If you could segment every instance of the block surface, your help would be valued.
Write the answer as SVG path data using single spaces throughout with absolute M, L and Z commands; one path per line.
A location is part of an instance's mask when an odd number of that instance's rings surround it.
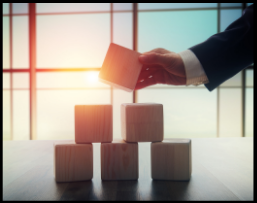
M 80 181 L 91 180 L 93 176 L 93 151 L 92 144 L 76 144 L 75 142 L 71 142 L 63 144 L 65 143 L 60 144 L 58 143 L 54 143 L 54 174 L 56 182 L 67 182 Z
M 75 142 L 79 144 L 85 143 L 102 142 L 111 142 L 113 138 L 113 128 L 112 105 L 76 105 L 75 108 Z
M 163 180 L 189 180 L 191 176 L 192 169 L 191 146 L 191 139 L 166 139 L 161 142 L 151 143 L 151 169 L 152 179 Z
M 115 87 L 120 88 L 129 92 L 133 91 L 136 85 L 140 72 L 142 68 L 142 64 L 138 61 L 138 56 L 141 54 L 137 52 L 118 45 L 113 43 L 110 44 L 110 45 L 104 61 L 98 77 L 99 77 L 99 80 L 103 82 L 114 86 Z
M 101 146 L 101 174 L 102 180 L 137 180 L 138 178 L 138 143 L 127 143 L 120 139 L 121 140 L 115 140 L 111 143 L 102 143 Z
M 127 142 L 155 142 L 163 140 L 163 105 L 155 103 L 125 103 L 121 105 L 121 118 L 122 138 Z

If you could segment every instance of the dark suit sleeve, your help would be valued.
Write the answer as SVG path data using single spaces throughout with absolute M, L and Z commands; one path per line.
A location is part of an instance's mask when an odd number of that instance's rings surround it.
M 245 68 L 253 63 L 253 8 L 254 4 L 245 9 L 243 15 L 238 19 L 228 26 L 225 31 L 214 35 L 209 38 L 205 41 L 199 44 L 189 48 L 196 56 L 200 62 L 208 78 L 209 83 L 205 85 L 208 90 L 211 91 L 228 79 L 232 77 Z

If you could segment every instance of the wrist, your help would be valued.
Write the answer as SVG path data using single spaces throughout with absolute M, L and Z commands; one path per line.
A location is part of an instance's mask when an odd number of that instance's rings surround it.
M 186 85 L 190 85 L 190 84 L 194 85 L 198 85 L 208 83 L 208 79 L 200 62 L 197 58 L 195 54 L 190 50 L 186 50 L 179 53 L 178 53 L 182 59 L 184 64 L 184 68 L 186 76 Z
M 186 78 L 186 74 L 185 65 L 182 58 L 179 54 L 176 53 L 177 57 L 176 55 L 177 59 L 177 65 L 176 66 L 179 71 L 179 75 L 177 76 L 184 77 Z

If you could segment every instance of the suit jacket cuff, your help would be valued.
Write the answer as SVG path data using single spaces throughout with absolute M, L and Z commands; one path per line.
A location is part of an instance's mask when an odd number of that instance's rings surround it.
M 196 85 L 205 84 L 209 82 L 204 70 L 200 62 L 194 53 L 190 50 L 186 50 L 179 53 L 178 53 L 181 57 L 183 61 L 185 69 L 186 75 L 187 80 L 186 85 Z

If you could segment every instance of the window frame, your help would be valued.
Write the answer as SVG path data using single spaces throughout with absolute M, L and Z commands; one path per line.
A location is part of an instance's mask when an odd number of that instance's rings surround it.
M 10 44 L 10 69 L 3 69 L 3 73 L 10 73 L 10 88 L 3 88 L 3 91 L 8 90 L 10 91 L 10 128 L 11 140 L 13 140 L 13 90 L 24 90 L 24 88 L 13 88 L 13 73 L 19 73 L 24 72 L 29 73 L 30 82 L 29 83 L 29 91 L 30 99 L 29 97 L 30 119 L 30 140 L 34 140 L 37 139 L 36 130 L 37 125 L 36 120 L 37 114 L 36 109 L 37 103 L 36 98 L 37 90 L 40 90 L 40 88 L 36 88 L 36 73 L 41 72 L 66 72 L 73 71 L 71 72 L 96 71 L 100 71 L 101 67 L 91 68 L 86 67 L 82 68 L 62 68 L 58 69 L 52 68 L 53 69 L 36 68 L 36 15 L 53 15 L 64 14 L 71 15 L 69 14 L 94 13 L 98 13 L 100 12 L 82 12 L 48 13 L 36 13 L 36 3 L 28 3 L 28 14 L 13 14 L 13 3 L 9 3 L 9 14 L 3 14 L 3 17 L 8 15 L 9 19 L 9 30 L 10 38 L 9 36 Z M 13 42 L 12 30 L 13 22 L 13 16 L 24 16 L 24 15 L 29 17 L 29 65 L 28 69 L 13 69 L 13 52 L 12 48 Z M 165 11 L 198 10 L 217 10 L 218 14 L 217 25 L 218 25 L 217 30 L 219 34 L 220 30 L 220 13 L 221 9 L 237 9 L 241 7 L 221 7 L 221 3 L 218 3 L 217 8 L 195 8 L 173 9 L 142 10 L 138 11 L 138 3 L 133 3 L 132 7 L 132 11 L 130 10 L 113 10 L 113 3 L 110 3 L 110 11 L 101 11 L 100 13 L 110 13 L 110 41 L 113 42 L 113 13 L 122 12 L 132 12 L 133 18 L 133 36 L 133 50 L 137 51 L 138 39 L 138 12 L 151 12 L 156 11 L 160 12 Z M 242 92 L 242 129 L 241 136 L 245 138 L 245 123 L 246 101 L 246 70 L 253 69 L 253 65 L 241 70 L 241 86 L 235 87 L 217 87 L 217 137 L 219 137 L 219 112 L 220 88 L 241 88 Z M 133 91 L 133 103 L 137 103 L 137 91 Z M 110 90 L 111 105 L 113 103 L 113 89 L 111 85 Z M 247 3 L 242 3 L 242 12 L 247 7 Z M 200 88 L 205 88 L 204 87 L 184 87 L 189 89 Z M 164 87 L 167 88 L 174 89 L 174 87 Z M 149 88 L 155 88 L 154 86 Z

